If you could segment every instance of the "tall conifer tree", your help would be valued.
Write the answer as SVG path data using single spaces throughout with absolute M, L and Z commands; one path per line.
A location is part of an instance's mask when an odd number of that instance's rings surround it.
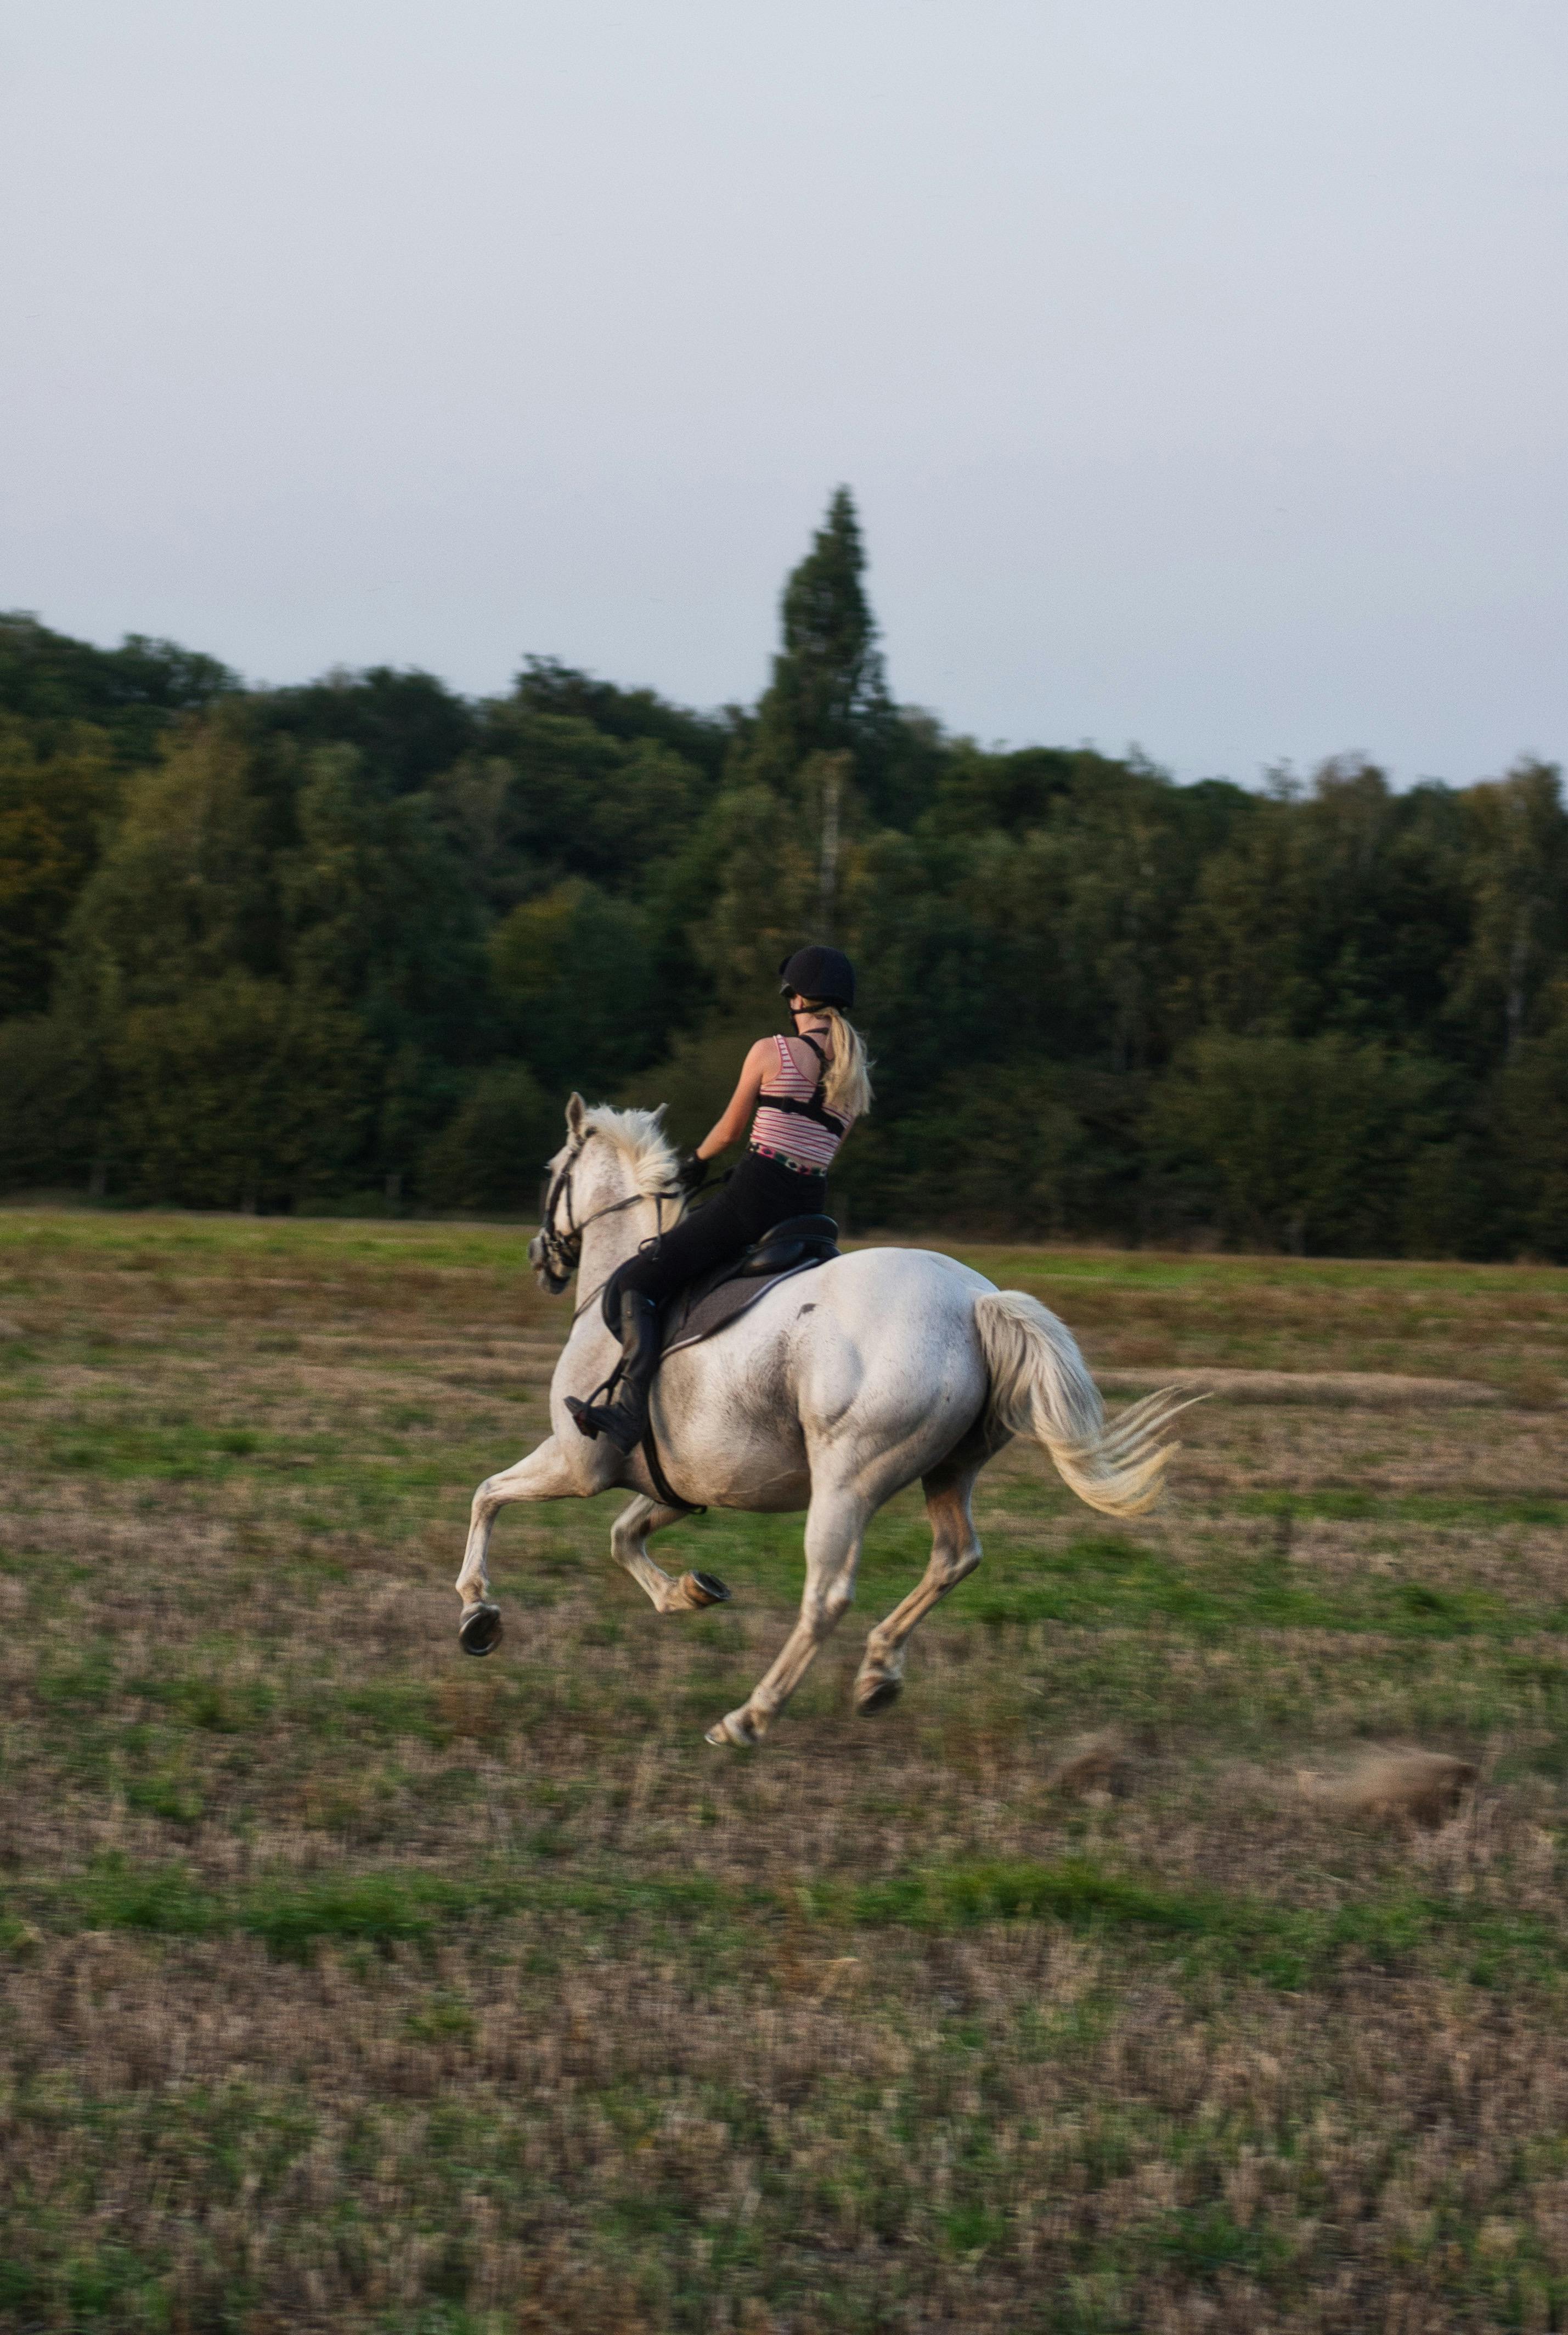
M 892 718 L 876 627 L 864 586 L 866 557 L 854 499 L 847 486 L 837 489 L 808 553 L 789 576 L 781 599 L 782 645 L 774 661 L 771 684 L 759 710 L 758 760 L 761 773 L 775 784 L 787 783 L 808 755 L 849 751 L 862 782 L 874 784 L 887 751 Z

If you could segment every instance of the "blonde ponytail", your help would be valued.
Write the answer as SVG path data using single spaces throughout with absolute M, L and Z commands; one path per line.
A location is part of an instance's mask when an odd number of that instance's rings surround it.
M 868 1112 L 873 1098 L 867 1053 L 861 1035 L 836 1007 L 806 1000 L 808 1010 L 824 1015 L 829 1025 L 832 1042 L 832 1057 L 827 1071 L 823 1100 L 829 1110 L 847 1119 L 857 1119 Z

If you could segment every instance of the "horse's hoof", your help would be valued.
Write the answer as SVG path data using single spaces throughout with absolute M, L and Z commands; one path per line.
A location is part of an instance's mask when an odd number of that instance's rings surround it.
M 855 1709 L 859 1716 L 872 1716 L 887 1709 L 897 1700 L 902 1691 L 902 1680 L 885 1673 L 873 1673 L 857 1680 L 854 1692 Z
M 479 1603 L 466 1608 L 460 1623 L 460 1643 L 465 1652 L 477 1658 L 490 1654 L 499 1642 L 503 1633 L 501 1614 L 498 1606 L 490 1603 Z
M 682 1576 L 679 1586 L 687 1609 L 698 1609 L 731 1601 L 731 1591 L 715 1574 L 704 1572 L 688 1572 Z
M 711 1745 L 722 1747 L 754 1748 L 761 1739 L 760 1733 L 748 1710 L 743 1708 L 727 1715 L 706 1732 L 705 1739 Z

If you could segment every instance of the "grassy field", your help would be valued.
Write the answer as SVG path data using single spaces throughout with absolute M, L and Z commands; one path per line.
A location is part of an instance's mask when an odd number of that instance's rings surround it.
M 984 1250 L 972 1260 L 1056 1307 L 1099 1363 L 1398 1371 L 1486 1381 L 1505 1400 L 1441 1412 L 1210 1404 L 1190 1414 L 1167 1512 L 1115 1529 L 1070 1500 L 1036 1452 L 1014 1449 L 982 1479 L 984 1565 L 916 1639 L 904 1702 L 869 1723 L 847 1708 L 864 1633 L 918 1576 L 926 1545 L 917 1496 L 873 1529 L 855 1613 L 761 1753 L 716 1752 L 701 1737 L 763 1669 L 799 1595 L 799 1520 L 707 1516 L 654 1545 L 731 1582 L 731 1607 L 662 1620 L 607 1557 L 611 1502 L 508 1513 L 493 1553 L 507 1642 L 486 1665 L 460 1656 L 451 1588 L 472 1485 L 535 1443 L 566 1310 L 535 1293 L 518 1230 L 0 1211 L 0 2323 L 8 2328 L 460 2330 L 1389 2330 L 1568 2327 L 1568 1934 L 1563 1888 L 1568 1744 L 1568 1276 L 1558 1271 Z M 1418 1743 L 1476 1761 L 1481 1787 L 1437 1827 L 1355 1817 L 1300 1783 L 1379 1743 Z M 1075 1739 L 1112 1729 L 1118 1747 L 1088 1793 L 1050 1782 Z

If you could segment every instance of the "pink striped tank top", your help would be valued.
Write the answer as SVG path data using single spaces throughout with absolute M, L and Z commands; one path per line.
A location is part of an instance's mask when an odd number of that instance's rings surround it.
M 826 1173 L 852 1123 L 851 1118 L 827 1110 L 820 1099 L 826 1066 L 813 1078 L 798 1067 L 783 1037 L 774 1037 L 779 1057 L 778 1068 L 764 1079 L 750 1135 L 750 1148 L 808 1174 Z

